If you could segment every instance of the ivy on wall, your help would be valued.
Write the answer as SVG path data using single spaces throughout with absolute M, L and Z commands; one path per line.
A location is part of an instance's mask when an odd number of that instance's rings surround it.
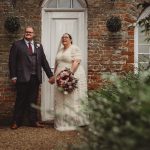
M 143 28 L 142 32 L 145 32 L 147 37 L 146 39 L 149 43 L 150 39 L 150 13 L 148 16 L 142 19 L 138 22 L 139 26 Z M 150 7 L 150 2 L 148 2 L 144 1 L 143 3 L 139 3 L 137 6 L 137 8 L 143 7 L 142 8 L 141 14 L 146 8 Z
M 150 41 L 150 15 L 147 16 L 149 17 L 144 17 L 146 18 L 142 19 L 138 22 L 139 26 L 143 28 L 144 29 L 140 32 L 145 32 L 147 37 L 146 40 L 149 41 Z

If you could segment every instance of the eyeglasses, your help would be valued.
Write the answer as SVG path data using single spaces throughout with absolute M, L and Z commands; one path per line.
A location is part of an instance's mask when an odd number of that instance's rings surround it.
M 64 38 L 68 38 L 70 37 L 64 36 L 63 35 L 62 39 Z
M 34 32 L 32 32 L 28 31 L 24 32 L 28 34 L 29 33 L 30 34 Z

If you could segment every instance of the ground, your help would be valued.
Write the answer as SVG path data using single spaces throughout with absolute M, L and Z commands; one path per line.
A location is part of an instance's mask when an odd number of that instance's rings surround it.
M 79 143 L 80 139 L 80 135 L 78 131 L 69 131 L 61 132 L 56 130 L 51 126 L 48 125 L 43 128 L 36 128 L 24 126 L 21 127 L 16 130 L 13 130 L 6 126 L 0 127 L 0 150 L 67 150 L 67 145 L 70 144 Z

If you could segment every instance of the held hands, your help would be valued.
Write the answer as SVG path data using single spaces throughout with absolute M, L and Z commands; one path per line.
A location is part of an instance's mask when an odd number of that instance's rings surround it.
M 11 82 L 14 84 L 16 84 L 16 79 L 11 79 Z
M 50 77 L 48 82 L 51 84 L 54 84 L 55 82 L 55 77 L 53 76 L 51 77 Z M 16 84 L 16 79 L 11 79 L 11 82 L 14 84 Z
M 51 77 L 50 77 L 48 82 L 51 84 L 54 84 L 55 82 L 55 77 L 53 76 Z

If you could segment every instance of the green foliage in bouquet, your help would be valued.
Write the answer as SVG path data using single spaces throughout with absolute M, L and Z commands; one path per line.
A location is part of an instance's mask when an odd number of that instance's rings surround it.
M 145 71 L 147 72 L 142 72 L 138 74 L 131 73 L 121 77 L 109 77 L 111 80 L 110 84 L 101 89 L 94 91 L 89 93 L 89 103 L 90 125 L 83 134 L 83 144 L 80 146 L 76 146 L 71 150 L 149 150 L 150 146 L 150 71 Z

